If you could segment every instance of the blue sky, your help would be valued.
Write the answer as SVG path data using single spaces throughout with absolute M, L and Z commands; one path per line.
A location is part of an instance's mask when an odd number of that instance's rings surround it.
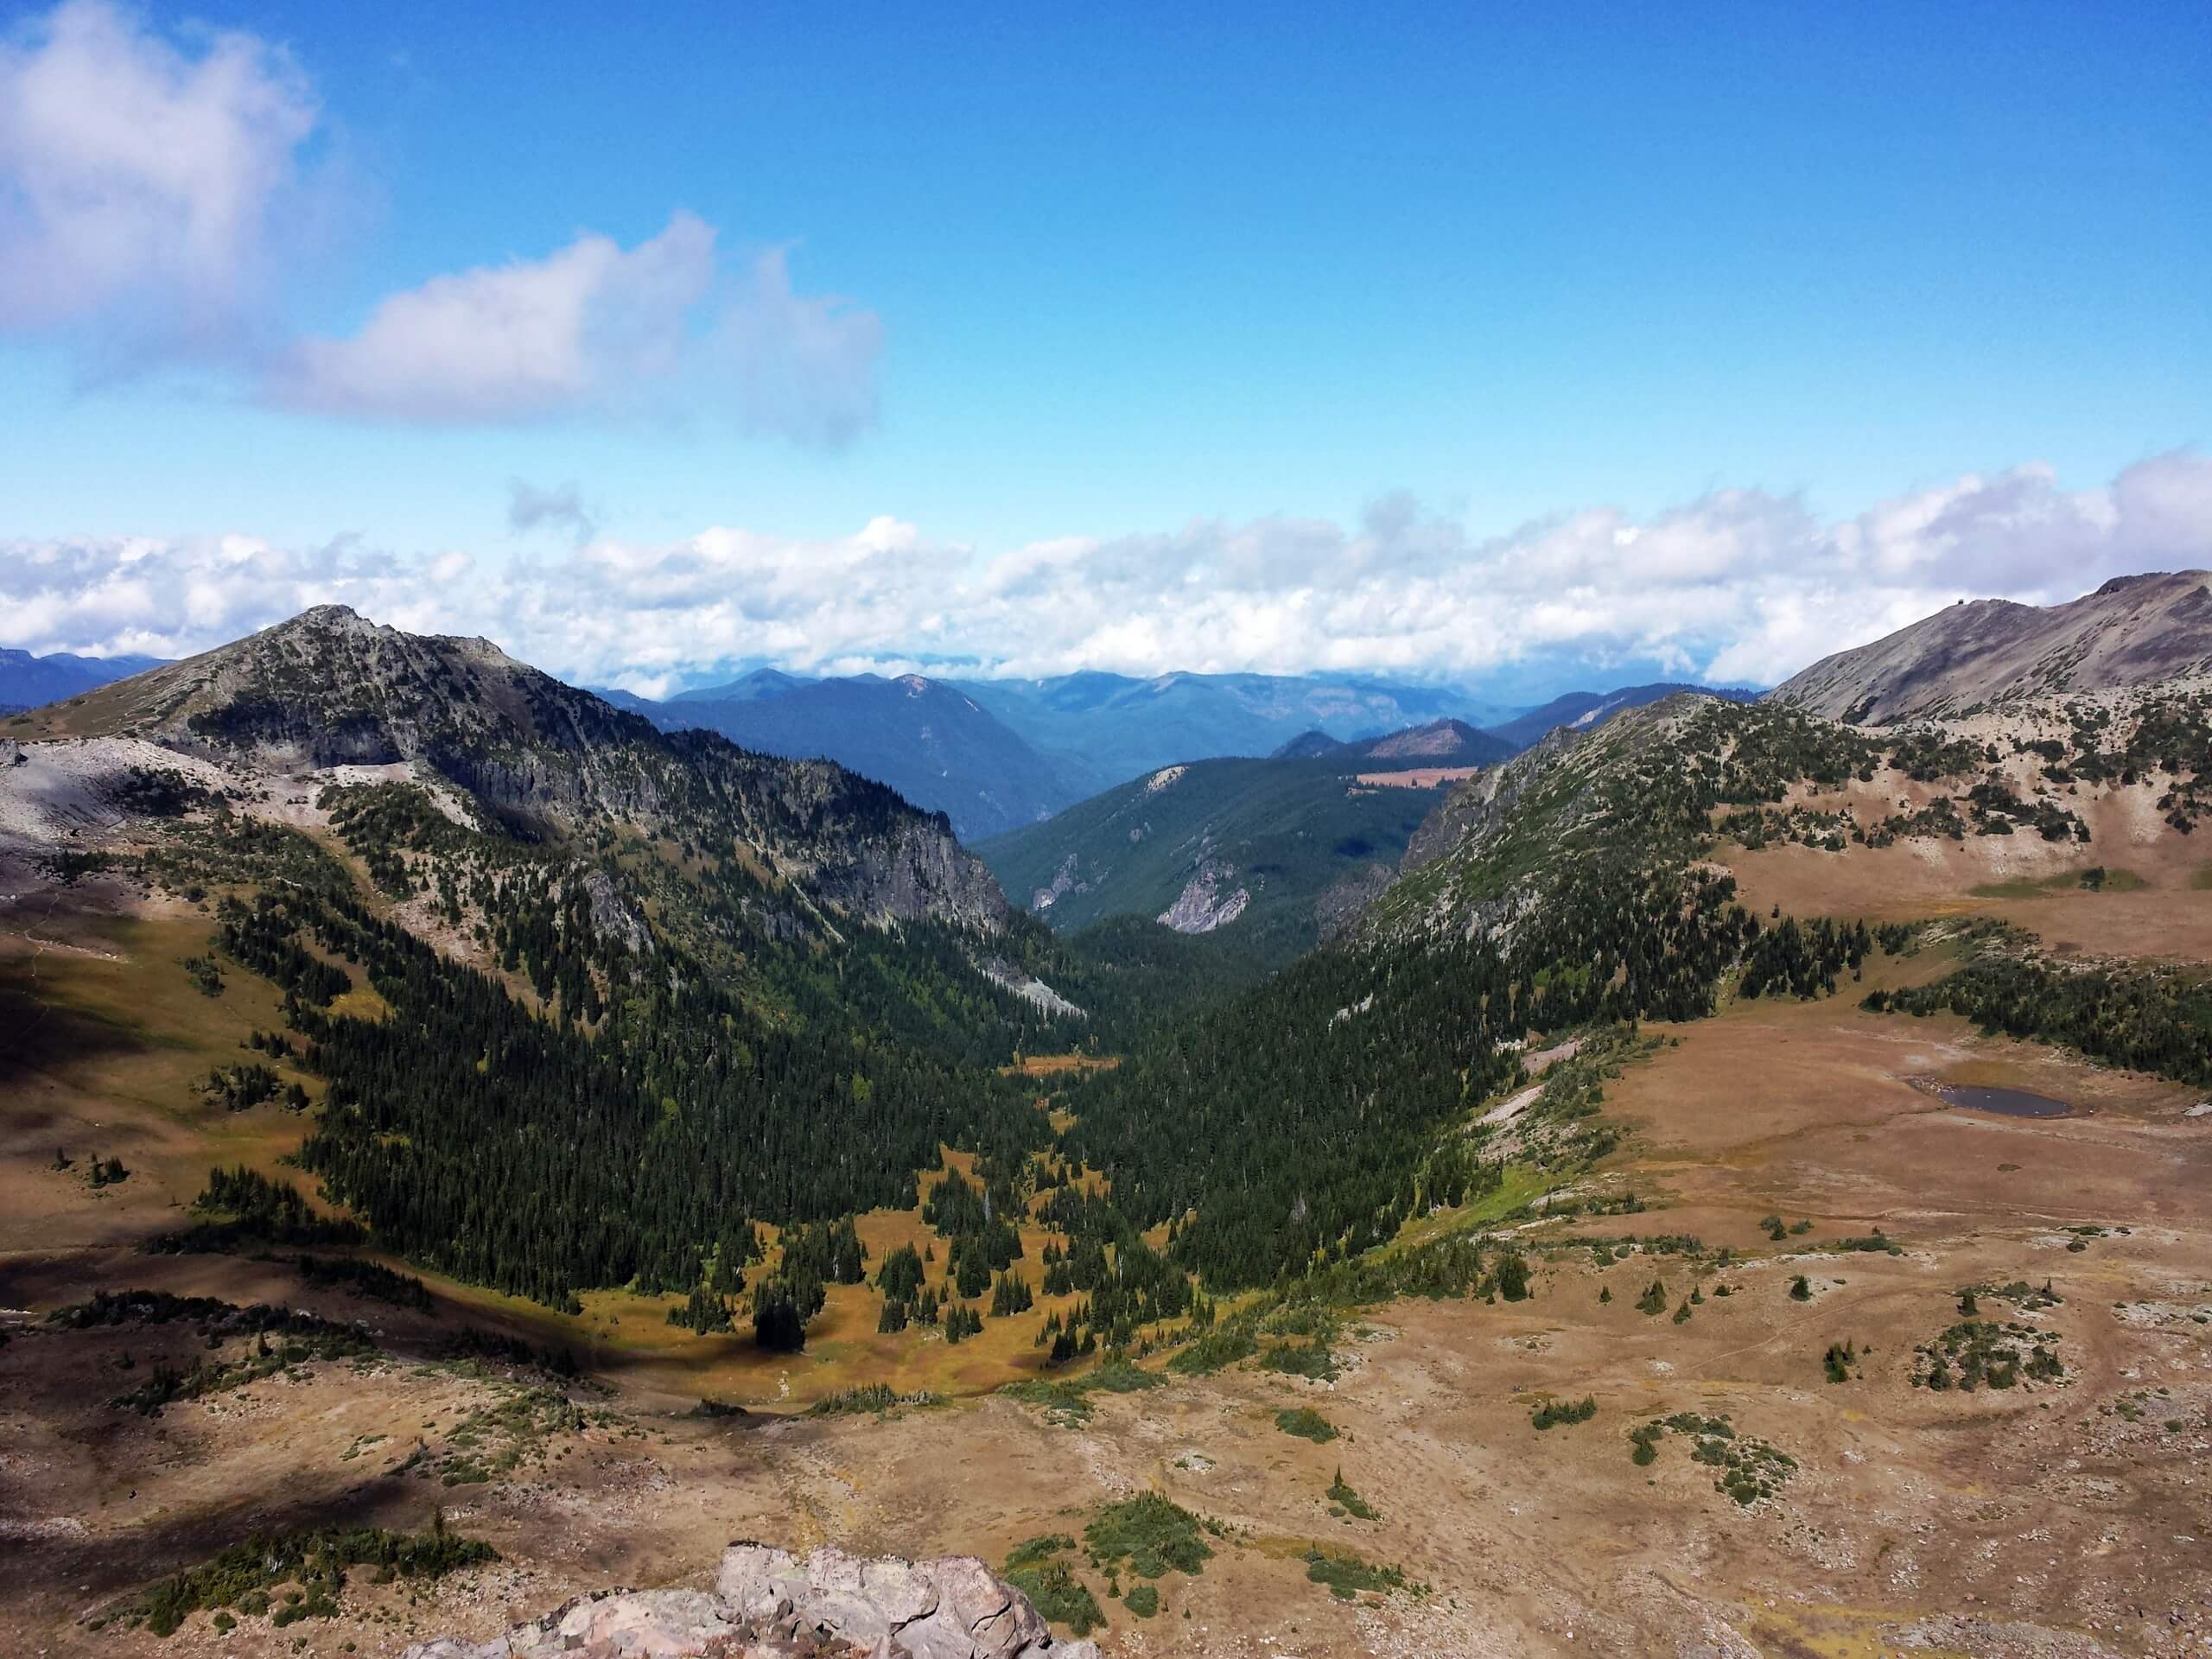
M 47 546 L 133 537 L 194 547 L 226 535 L 268 543 L 297 580 L 369 581 L 368 549 L 437 603 L 429 562 L 464 551 L 477 581 L 525 565 L 563 581 L 569 537 L 660 550 L 731 526 L 818 565 L 878 518 L 913 528 L 901 554 L 943 597 L 1041 544 L 1155 545 L 1154 599 L 1211 582 L 1226 556 L 1189 537 L 1330 524 L 1355 563 L 1444 578 L 1495 543 L 1597 512 L 1633 529 L 1747 492 L 1787 522 L 1755 563 L 1795 562 L 1807 595 L 1866 586 L 1836 532 L 1866 514 L 2027 468 L 2093 528 L 2133 467 L 2182 467 L 2162 488 L 2196 501 L 2212 417 L 2212 10 L 2203 6 L 1343 8 L 918 9 L 542 5 L 493 10 L 394 4 L 15 10 L 14 73 L 36 73 L 62 21 L 105 30 L 81 73 L 188 77 L 228 41 L 261 79 L 215 109 L 284 171 L 259 220 L 181 299 L 168 242 L 102 232 L 92 254 L 143 268 L 78 275 L 87 300 L 13 297 L 5 243 L 35 250 L 54 189 L 143 192 L 144 181 L 80 163 L 81 128 L 0 137 L 0 535 Z M 403 320 L 346 350 L 384 302 L 459 272 L 551 259 L 590 232 L 609 257 L 661 247 L 682 303 L 625 300 L 624 356 L 554 391 L 396 378 Z M 1483 649 L 1378 664 L 1466 674 L 1543 651 L 1704 668 L 1773 669 L 1805 639 L 1875 626 L 2005 563 L 1925 556 L 1878 599 L 1783 639 L 1739 591 L 1716 627 L 1499 629 Z M 889 659 L 944 645 L 1012 665 L 1023 633 L 973 639 L 908 597 L 855 631 L 683 628 L 639 644 L 657 672 L 685 672 L 711 653 Z M 120 642 L 118 615 L 49 584 L 0 596 L 0 643 Z M 2027 550 L 2013 591 L 2057 594 L 2075 566 L 2193 553 L 2187 526 Z M 1148 640 L 1070 639 L 1019 666 L 1148 666 L 1185 638 L 1161 615 Z M 1364 632 L 1336 621 L 1249 632 L 1250 665 L 1284 667 Z M 1422 550 L 1360 553 L 1377 501 L 1417 500 Z M 515 529 L 513 483 L 575 493 L 575 518 Z M 791 295 L 763 289 L 755 259 L 780 249 Z M 138 641 L 187 636 L 143 609 L 124 620 Z M 173 191 L 229 190 L 220 156 Z M 679 213 L 713 231 L 710 256 L 670 227 Z M 1103 604 L 1128 594 L 1103 578 L 1062 592 Z M 147 106 L 125 96 L 106 118 L 128 128 Z M 340 537 L 353 563 L 314 563 Z

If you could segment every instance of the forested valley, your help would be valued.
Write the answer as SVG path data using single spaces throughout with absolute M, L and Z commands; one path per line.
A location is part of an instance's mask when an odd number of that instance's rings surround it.
M 1865 928 L 1749 915 L 1727 878 L 1695 861 L 1709 801 L 1770 796 L 1794 777 L 1864 764 L 1863 748 L 1831 755 L 1805 718 L 1728 709 L 1660 726 L 1573 795 L 1565 766 L 1537 758 L 1510 831 L 1559 843 L 1529 870 L 1507 926 L 1359 932 L 1261 982 L 1226 943 L 1121 917 L 1064 939 L 1016 915 L 990 941 L 933 918 L 800 933 L 775 923 L 756 872 L 696 841 L 655 857 L 604 831 L 582 840 L 461 825 L 406 784 L 332 789 L 322 804 L 373 893 L 314 841 L 220 810 L 176 833 L 142 868 L 171 888 L 221 884 L 216 955 L 282 988 L 289 1034 L 271 1045 L 325 1085 L 299 1164 L 391 1250 L 438 1271 L 568 1309 L 597 1287 L 688 1298 L 670 1319 L 704 1333 L 752 1326 L 764 1345 L 799 1346 L 827 1283 L 878 1283 L 886 1331 L 935 1324 L 957 1342 L 976 1319 L 1029 1313 L 1008 1217 L 1033 1215 L 1056 1231 L 1046 1287 L 1082 1295 L 1039 1336 L 1058 1358 L 1204 1310 L 1206 1297 L 1292 1280 L 1389 1241 L 1409 1218 L 1496 1190 L 1503 1167 L 1464 1122 L 1469 1108 L 1521 1082 L 1523 1044 L 1558 1033 L 1706 1015 L 1727 982 L 1743 995 L 1824 995 L 1873 948 Z M 861 1211 L 918 1206 L 947 1246 L 928 1274 L 804 1243 Z M 1617 1143 L 1592 1111 L 1546 1143 L 1548 1167 L 1585 1167 Z M 1018 1055 L 1075 1052 L 1119 1060 L 1040 1083 L 1014 1070 Z M 409 916 L 424 912 L 479 944 L 480 967 L 433 947 Z M 979 1209 L 957 1176 L 936 1178 L 944 1147 L 975 1154 Z M 1694 792 L 1655 837 L 1653 808 L 1688 779 Z M 1573 806 L 1596 786 L 1611 810 L 1594 828 Z

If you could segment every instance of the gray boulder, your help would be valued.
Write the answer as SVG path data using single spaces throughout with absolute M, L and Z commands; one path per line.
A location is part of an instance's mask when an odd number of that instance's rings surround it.
M 580 1597 L 486 1643 L 443 1637 L 408 1648 L 402 1659 L 1098 1659 L 1090 1641 L 1058 1643 L 1027 1598 L 974 1557 L 944 1557 L 913 1562 L 893 1557 L 863 1558 L 829 1547 L 802 1558 L 771 1546 L 741 1541 L 727 1549 L 711 1595 L 695 1591 L 603 1592 Z

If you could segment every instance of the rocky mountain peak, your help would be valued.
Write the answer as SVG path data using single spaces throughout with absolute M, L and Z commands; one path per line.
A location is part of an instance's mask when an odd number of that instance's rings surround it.
M 44 735 L 137 738 L 222 766 L 286 779 L 340 766 L 407 766 L 476 801 L 482 818 L 531 839 L 582 836 L 618 823 L 700 845 L 747 842 L 783 875 L 806 877 L 814 895 L 852 916 L 894 919 L 932 918 L 995 931 L 1009 912 L 990 874 L 957 844 L 942 815 L 918 812 L 890 790 L 828 762 L 759 755 L 704 731 L 670 732 L 514 659 L 487 639 L 408 634 L 336 604 L 321 606 L 223 647 L 101 689 L 67 711 Z
M 346 605 L 332 602 L 312 607 L 286 622 L 276 624 L 269 632 L 283 629 L 315 630 L 344 630 L 356 632 L 375 632 L 378 626 Z
M 2073 601 L 2042 607 L 1999 599 L 1954 605 L 1867 645 L 1825 658 L 1777 688 L 1770 696 L 1831 718 L 1862 724 L 1884 724 L 1921 716 L 1954 715 L 1974 706 L 2048 694 L 2117 690 L 2212 668 L 2212 594 L 2205 571 L 2180 571 L 2118 576 Z
M 1359 747 L 1363 754 L 1376 759 L 1423 758 L 1459 758 L 1503 747 L 1485 741 L 1483 734 L 1462 721 L 1446 717 L 1375 740 Z

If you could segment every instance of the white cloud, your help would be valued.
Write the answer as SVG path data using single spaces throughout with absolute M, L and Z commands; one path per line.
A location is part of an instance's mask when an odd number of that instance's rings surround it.
M 346 540 L 293 551 L 251 539 L 0 543 L 0 645 L 176 654 L 211 645 L 330 598 L 408 628 L 490 635 L 522 658 L 577 681 L 659 689 L 749 659 L 824 671 L 877 669 L 1045 675 L 1093 667 L 1146 675 L 1173 670 L 1382 671 L 1471 680 L 1532 659 L 1645 666 L 1720 681 L 1774 682 L 1831 651 L 1872 639 L 1965 596 L 1999 595 L 2044 604 L 2074 597 L 2116 573 L 2212 565 L 2212 458 L 2183 453 L 2139 462 L 2103 488 L 2069 493 L 2046 467 L 2030 466 L 1923 488 L 1825 524 L 1800 499 L 1729 490 L 1641 520 L 1609 507 L 1568 512 L 1487 539 L 1393 498 L 1348 526 L 1315 520 L 1198 521 L 1176 531 L 1111 538 L 1065 537 L 988 558 L 885 516 L 844 537 L 806 540 L 724 526 L 660 545 L 599 536 L 573 549 L 499 565 L 448 550 L 401 559 Z
M 99 327 L 111 333 L 106 355 L 121 347 L 213 353 L 232 346 L 269 284 L 276 219 L 300 213 L 303 151 L 321 114 L 312 86 L 286 54 L 247 34 L 230 30 L 200 36 L 188 52 L 134 13 L 99 0 L 72 0 L 20 26 L 0 46 L 0 327 L 20 330 Z
M 309 338 L 296 341 L 270 376 L 266 390 L 275 401 L 315 411 L 368 419 L 430 423 L 498 423 L 631 408 L 645 388 L 671 376 L 683 361 L 689 315 L 713 280 L 715 231 L 694 216 L 677 213 L 661 233 L 626 251 L 607 237 L 588 233 L 541 260 L 518 260 L 441 276 L 380 301 L 359 332 L 344 340 Z
M 286 406 L 340 417 L 424 424 L 511 423 L 570 416 L 618 417 L 696 410 L 722 410 L 747 431 L 831 449 L 846 444 L 876 419 L 875 367 L 883 343 L 880 319 L 841 300 L 795 295 L 780 251 L 762 257 L 734 290 L 719 277 L 714 228 L 680 211 L 660 233 L 626 251 L 608 237 L 588 232 L 549 256 L 442 276 L 383 299 L 352 336 L 298 340 L 265 375 L 263 395 Z
M 718 413 L 747 432 L 834 449 L 874 423 L 883 327 L 875 314 L 839 298 L 795 292 L 782 249 L 731 270 L 716 259 L 716 230 L 687 212 L 632 248 L 588 230 L 549 254 L 440 275 L 382 298 L 348 336 L 293 335 L 286 305 L 317 231 L 349 211 L 338 170 L 316 158 L 330 149 L 330 130 L 309 78 L 283 49 L 245 31 L 163 30 L 110 0 L 68 0 L 0 37 L 0 332 L 61 337 L 99 373 L 179 359 L 218 367 L 250 397 L 299 411 L 353 420 L 448 425 Z

